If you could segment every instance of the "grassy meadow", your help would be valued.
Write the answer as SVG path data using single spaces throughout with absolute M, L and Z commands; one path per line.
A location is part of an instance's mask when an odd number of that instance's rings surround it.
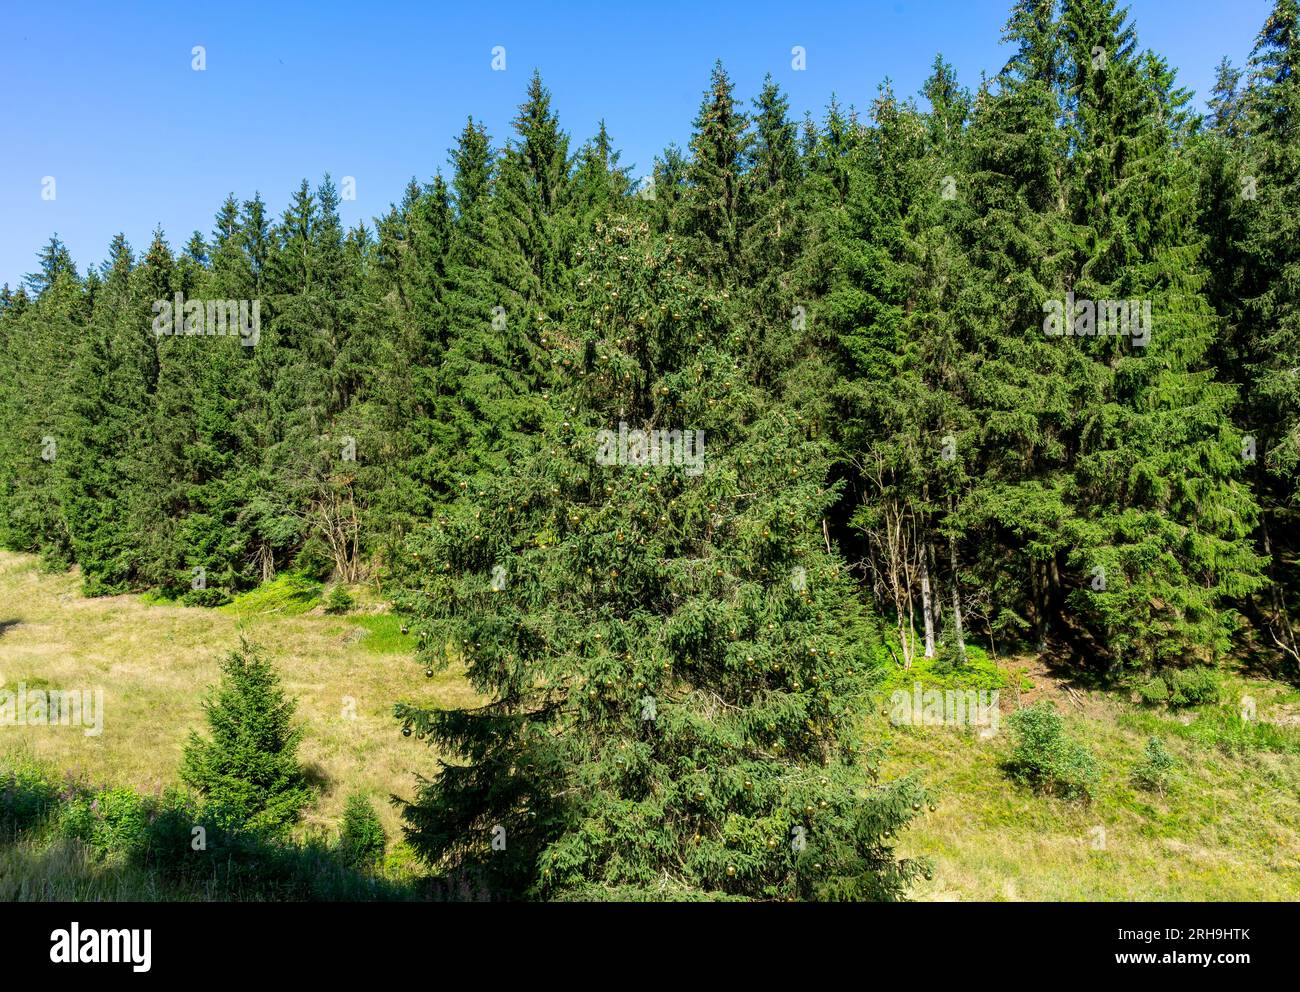
M 1141 707 L 1116 695 L 1068 685 L 1039 661 L 981 659 L 971 685 L 1000 681 L 1003 717 L 1020 705 L 1050 698 L 1064 716 L 1069 734 L 1092 750 L 1103 774 L 1090 803 L 1044 797 L 1014 783 L 1001 767 L 1010 745 L 1005 721 L 995 736 L 942 727 L 895 727 L 883 707 L 866 733 L 889 743 L 881 770 L 886 778 L 918 773 L 937 803 L 899 838 L 900 854 L 932 858 L 935 878 L 911 894 L 920 900 L 1300 900 L 1300 692 L 1278 683 L 1225 672 L 1222 704 L 1181 711 Z M 335 834 L 345 797 L 357 788 L 370 795 L 391 838 L 388 874 L 409 875 L 413 870 L 389 796 L 411 794 L 414 772 L 432 769 L 427 748 L 401 735 L 390 708 L 400 697 L 453 706 L 471 703 L 476 696 L 456 671 L 426 679 L 396 619 L 356 588 L 357 611 L 342 617 L 324 613 L 317 590 L 285 578 L 218 609 L 177 606 L 138 596 L 85 599 L 76 574 L 49 574 L 30 556 L 0 552 L 0 687 L 104 689 L 104 733 L 91 738 L 75 727 L 0 727 L 0 764 L 35 763 L 87 783 L 156 793 L 176 784 L 182 746 L 190 731 L 202 729 L 202 699 L 218 675 L 219 661 L 243 637 L 262 646 L 275 663 L 306 727 L 300 755 L 321 791 L 298 829 L 302 837 Z M 73 844 L 0 848 L 0 898 L 202 898 L 156 887 L 147 878 L 97 865 Z M 1131 774 L 1151 736 L 1157 736 L 1177 761 L 1164 794 L 1137 789 Z M 920 670 L 890 673 L 887 689 L 911 683 L 961 685 Z M 1256 719 L 1241 719 L 1242 697 L 1254 699 Z
M 390 712 L 399 697 L 453 707 L 473 701 L 474 693 L 453 671 L 427 679 L 414 661 L 413 640 L 402 636 L 397 619 L 379 612 L 330 617 L 293 582 L 278 582 L 217 609 L 157 603 L 135 595 L 91 599 L 80 596 L 77 574 L 45 574 L 34 557 L 0 551 L 0 687 L 104 689 L 104 733 L 94 738 L 73 727 L 0 727 L 0 760 L 20 754 L 94 784 L 126 785 L 151 794 L 177 782 L 183 744 L 191 730 L 203 731 L 202 700 L 218 679 L 220 660 L 244 638 L 261 646 L 276 665 L 288 693 L 298 699 L 298 718 L 307 728 L 299 755 L 321 791 L 319 802 L 305 813 L 303 830 L 333 829 L 349 792 L 360 788 L 371 796 L 391 836 L 397 833 L 398 819 L 389 795 L 410 795 L 415 770 L 431 771 L 429 750 L 402 735 Z

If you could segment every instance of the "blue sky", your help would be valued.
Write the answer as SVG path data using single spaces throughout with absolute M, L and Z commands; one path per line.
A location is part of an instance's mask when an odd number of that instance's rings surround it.
M 885 76 L 901 95 L 916 93 L 940 51 L 971 88 L 1006 61 L 1000 37 L 1010 0 L 866 0 L 821 3 L 759 0 L 615 2 L 298 3 L 123 3 L 30 4 L 6 10 L 0 45 L 0 87 L 11 107 L 0 165 L 0 281 L 16 285 L 52 232 L 61 235 L 81 270 L 103 259 L 112 235 L 122 230 L 139 253 L 160 223 L 175 250 L 197 229 L 208 235 L 218 206 L 229 191 L 244 199 L 259 190 L 277 216 L 301 178 L 354 176 L 357 199 L 341 204 L 344 222 L 370 221 L 397 199 L 411 175 L 426 181 L 438 170 L 467 115 L 484 120 L 497 143 L 504 139 L 533 67 L 539 68 L 575 149 L 604 118 L 615 142 L 639 176 L 669 141 L 685 146 L 713 61 L 721 57 L 747 102 L 769 70 L 788 93 L 794 114 L 821 113 L 831 95 L 866 108 Z M 1131 0 L 1141 44 L 1163 54 L 1203 101 L 1222 55 L 1243 64 L 1271 5 L 1270 0 Z M 506 71 L 491 70 L 493 46 L 505 46 Z M 806 49 L 806 70 L 791 69 L 791 48 Z M 206 48 L 206 70 L 190 68 L 195 45 Z M 42 199 L 42 180 L 55 177 L 55 200 Z

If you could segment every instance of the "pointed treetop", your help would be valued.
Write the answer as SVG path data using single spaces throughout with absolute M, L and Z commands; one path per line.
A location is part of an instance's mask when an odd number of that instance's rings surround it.
M 194 230 L 186 246 L 185 253 L 191 260 L 201 265 L 207 264 L 208 256 L 208 247 L 200 231 Z M 155 232 L 155 240 L 163 235 L 160 227 Z
M 134 258 L 129 244 L 124 233 L 120 232 L 113 237 L 110 243 L 107 259 L 100 264 L 100 273 L 106 280 L 112 277 L 127 278 L 134 267 Z
M 1250 64 L 1255 75 L 1267 83 L 1278 84 L 1300 79 L 1300 0 L 1275 0 L 1275 5 L 1256 40 L 1250 59 Z
M 24 280 L 33 295 L 39 297 L 62 276 L 67 276 L 77 280 L 77 272 L 68 249 L 55 233 L 38 255 L 39 271 L 26 275 Z
M 756 133 L 751 152 L 751 161 L 761 188 L 770 189 L 783 182 L 793 182 L 798 177 L 799 157 L 797 145 L 797 127 L 788 117 L 789 104 L 787 99 L 769 73 L 765 79 L 763 88 L 753 102 L 755 110 L 754 119 Z
M 1208 102 L 1210 125 L 1213 130 L 1228 135 L 1236 135 L 1238 131 L 1238 124 L 1242 111 L 1240 88 L 1242 71 L 1234 66 L 1226 56 L 1221 59 L 1216 69 L 1215 81 Z
M 453 168 L 452 188 L 457 212 L 463 216 L 487 196 L 490 184 L 492 154 L 488 135 L 484 125 L 475 123 L 471 115 L 467 120 L 455 147 L 449 151 L 449 161 Z
M 1003 75 L 1029 82 L 1039 82 L 1054 91 L 1059 84 L 1060 64 L 1058 37 L 1058 0 L 1016 0 L 1002 34 L 1002 43 L 1016 46 L 1003 71 Z

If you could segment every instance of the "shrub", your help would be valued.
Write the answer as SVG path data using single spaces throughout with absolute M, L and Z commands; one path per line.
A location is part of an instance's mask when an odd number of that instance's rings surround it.
M 186 606 L 213 607 L 223 605 L 230 602 L 230 596 L 224 589 L 217 587 L 208 587 L 200 589 L 192 589 L 186 592 L 180 597 L 180 601 Z
M 58 786 L 34 765 L 5 765 L 0 774 L 0 842 L 15 839 L 41 854 L 40 858 L 21 857 L 19 862 L 41 872 L 41 893 L 50 892 L 49 861 L 58 852 L 71 852 L 78 866 L 112 860 L 113 870 L 103 878 L 141 880 L 141 889 L 131 889 L 132 897 L 158 898 L 159 891 L 179 893 L 181 898 L 236 900 L 383 900 L 411 898 L 417 894 L 411 881 L 395 882 L 374 877 L 367 870 L 384 852 L 384 835 L 372 806 L 361 796 L 350 799 L 338 850 L 314 838 L 298 845 L 260 831 L 221 828 L 181 790 L 170 789 L 160 797 L 142 796 L 125 787 L 91 791 L 73 786 Z M 14 878 L 0 878 L 0 892 L 14 892 Z M 194 827 L 205 827 L 204 844 L 194 845 Z M 85 898 L 79 889 L 63 898 Z M 345 857 L 345 845 L 355 858 Z
M 71 797 L 63 807 L 59 819 L 59 831 L 65 836 L 79 840 L 101 858 L 132 862 L 140 858 L 149 845 L 149 812 L 143 799 L 131 789 L 114 788 Z
M 1163 795 L 1169 783 L 1169 775 L 1176 762 L 1156 736 L 1150 736 L 1144 750 L 1144 758 L 1134 766 L 1132 774 L 1133 781 L 1138 787 L 1147 791 L 1153 791 Z
M 33 765 L 22 763 L 14 767 L 0 772 L 0 839 L 13 839 L 21 832 L 37 827 L 44 822 L 57 805 L 59 789 Z
M 286 697 L 271 664 L 245 642 L 223 663 L 220 689 L 204 705 L 211 736 L 207 740 L 192 732 L 184 751 L 181 775 L 205 799 L 207 813 L 222 827 L 240 827 L 277 833 L 289 828 L 312 797 L 296 755 L 303 731 L 292 724 L 296 703 Z
M 1091 797 L 1099 776 L 1095 759 L 1083 746 L 1065 736 L 1061 717 L 1049 704 L 1037 704 L 1012 714 L 1008 721 L 1017 738 L 1007 766 L 1014 779 L 1048 794 L 1058 794 L 1064 797 Z
M 344 864 L 354 867 L 371 867 L 381 859 L 385 850 L 387 839 L 377 812 L 364 793 L 357 792 L 349 796 L 345 806 L 339 844 L 339 852 Z
M 1148 705 L 1166 704 L 1174 708 L 1178 708 L 1217 703 L 1220 697 L 1220 687 L 1214 670 L 1205 666 L 1185 669 L 1170 669 L 1159 675 L 1154 675 L 1137 685 L 1136 690 L 1141 702 Z
M 1140 701 L 1147 705 L 1157 705 L 1165 702 L 1168 697 L 1168 691 L 1164 680 L 1159 676 L 1152 676 L 1151 678 L 1138 684 L 1137 691 Z
M 1186 707 L 1218 703 L 1220 696 L 1220 687 L 1214 670 L 1206 667 L 1171 670 L 1165 674 L 1165 680 L 1169 690 L 1169 705 L 1175 707 Z
M 56 545 L 47 544 L 41 547 L 39 554 L 39 570 L 44 573 L 55 574 L 66 572 L 73 566 L 74 562 L 70 554 L 67 550 Z
M 176 788 L 169 788 L 159 800 L 151 801 L 148 806 L 148 847 L 140 853 L 141 863 L 160 872 L 168 878 L 181 879 L 190 875 L 208 877 L 212 876 L 212 867 L 203 863 L 199 853 L 193 846 L 196 826 L 208 826 L 193 799 Z
M 325 602 L 325 613 L 337 615 L 347 613 L 356 604 L 353 598 L 341 584 L 333 586 Z

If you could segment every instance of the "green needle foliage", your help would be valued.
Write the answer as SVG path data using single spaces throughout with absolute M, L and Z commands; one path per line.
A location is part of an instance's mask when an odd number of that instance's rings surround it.
M 1042 703 L 1014 712 L 1008 721 L 1015 738 L 1015 744 L 1006 765 L 1013 778 L 1042 792 L 1068 798 L 1091 799 L 1101 775 L 1095 760 L 1087 748 L 1067 736 L 1060 716 L 1050 704 Z
M 370 801 L 364 793 L 353 793 L 348 798 L 345 805 L 338 849 L 345 863 L 353 867 L 372 868 L 384 855 L 387 839 L 378 815 Z
M 209 737 L 193 732 L 184 750 L 181 777 L 203 797 L 206 811 L 222 826 L 274 833 L 283 831 L 296 822 L 300 811 L 313 797 L 296 754 L 303 732 L 293 721 L 296 702 L 286 697 L 272 665 L 246 642 L 223 662 L 221 685 L 204 705 Z
M 1157 737 L 1153 736 L 1147 740 L 1142 759 L 1135 764 L 1132 773 L 1133 782 L 1140 788 L 1163 795 L 1168 788 L 1171 773 L 1177 763 Z
M 741 340 L 729 295 L 672 273 L 677 250 L 634 218 L 606 224 L 583 256 L 583 297 L 561 328 L 547 328 L 558 367 L 549 428 L 534 447 L 513 451 L 504 475 L 470 485 L 434 527 L 411 542 L 422 573 L 404 601 L 431 667 L 463 659 L 469 679 L 491 701 L 477 709 L 441 713 L 403 704 L 397 714 L 418 735 L 452 756 L 406 810 L 410 839 L 431 865 L 483 878 L 493 891 L 510 896 L 613 898 L 638 890 L 664 897 L 897 898 L 923 868 L 894 858 L 891 839 L 924 798 L 914 783 L 874 783 L 860 744 L 876 644 L 871 626 L 840 559 L 826 550 L 819 520 L 838 493 L 827 485 L 828 453 L 807 422 L 765 409 L 770 402 L 743 363 L 728 360 Z M 600 465 L 600 430 L 616 429 L 627 424 L 685 424 L 702 434 L 702 465 Z
M 397 708 L 403 726 L 440 752 L 404 809 L 415 848 L 456 884 L 533 897 L 898 898 L 924 867 L 894 858 L 892 838 L 922 802 L 916 783 L 877 783 L 864 718 L 879 666 L 962 665 L 972 637 L 995 653 L 1043 653 L 1091 678 L 1176 707 L 1214 698 L 1216 668 L 1233 653 L 1293 678 L 1300 675 L 1300 640 L 1294 630 L 1300 465 L 1300 3 L 1276 0 L 1245 67 L 1221 63 L 1205 116 L 1116 0 L 1012 0 L 1003 35 L 1006 65 L 970 90 L 940 54 L 915 99 L 884 84 L 860 107 L 830 94 L 824 113 L 797 122 L 772 76 L 742 100 L 721 63 L 710 72 L 690 141 L 631 174 L 605 125 L 574 141 L 535 72 L 504 135 L 468 117 L 441 171 L 411 181 L 371 228 L 340 221 L 350 180 L 303 181 L 277 218 L 259 195 L 225 198 L 209 232 L 170 242 L 160 230 L 140 256 L 119 236 L 84 276 L 55 235 L 22 286 L 0 291 L 0 544 L 79 571 L 90 594 L 149 589 L 191 605 L 215 605 L 272 580 L 374 586 L 421 636 L 421 671 L 463 664 L 486 703 L 461 712 L 429 712 L 413 691 Z M 257 302 L 261 336 L 154 333 L 156 307 L 180 294 L 189 302 Z M 610 439 L 645 430 L 675 432 L 678 456 L 632 464 Z M 1130 333 L 1096 334 L 1111 301 L 1130 307 Z

